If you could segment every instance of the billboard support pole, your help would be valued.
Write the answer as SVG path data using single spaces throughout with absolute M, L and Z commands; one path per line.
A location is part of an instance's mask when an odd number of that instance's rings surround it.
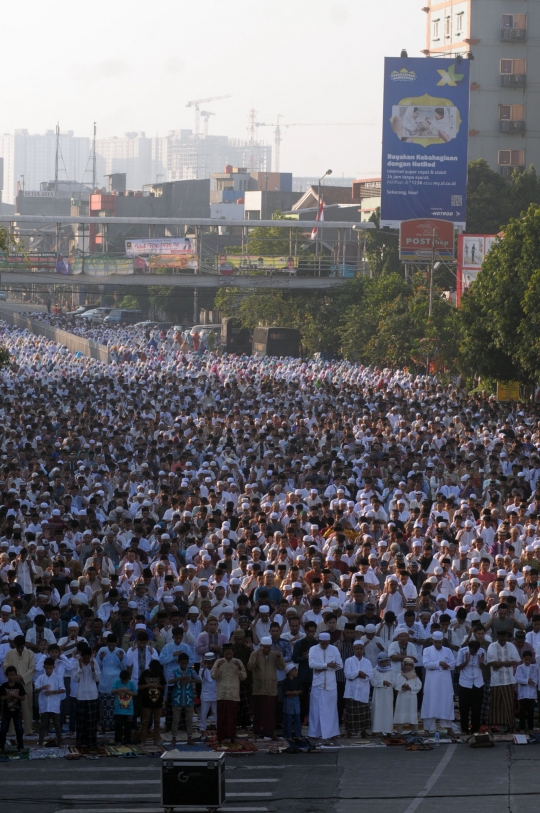
M 433 278 L 434 274 L 435 252 L 435 247 L 436 231 L 434 228 L 432 235 L 432 253 L 430 267 L 429 292 L 428 322 L 431 322 L 433 303 Z M 426 358 L 426 375 L 429 375 L 429 349 Z

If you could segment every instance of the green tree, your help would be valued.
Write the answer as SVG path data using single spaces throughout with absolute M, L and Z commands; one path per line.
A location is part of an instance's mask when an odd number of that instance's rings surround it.
M 376 229 L 367 231 L 366 244 L 366 253 L 371 276 L 396 273 L 401 270 L 401 262 L 399 259 L 399 248 L 398 231 L 380 227 L 380 207 L 370 216 L 369 221 L 376 224 Z
M 118 305 L 119 308 L 124 309 L 138 309 L 138 302 L 136 297 L 132 295 L 125 295 Z
M 540 183 L 535 168 L 531 166 L 528 170 L 516 168 L 509 179 L 492 170 L 483 158 L 469 164 L 468 186 L 467 233 L 477 233 L 498 234 L 513 217 L 518 217 L 533 203 L 540 204 Z
M 273 227 L 255 227 L 249 230 L 248 239 L 248 246 L 247 253 L 251 255 L 275 257 L 289 254 L 289 240 L 287 231 L 281 228 Z
M 482 270 L 468 292 L 463 296 L 460 319 L 462 329 L 460 361 L 464 372 L 505 381 L 514 380 L 529 384 L 535 383 L 540 375 L 540 346 L 538 335 L 537 309 L 540 304 L 540 205 L 531 205 L 524 216 L 510 221 L 501 240 L 496 243 L 485 260 Z
M 484 158 L 469 163 L 468 172 L 467 201 L 467 232 L 473 234 L 497 234 L 513 215 L 512 197 L 508 181 L 492 169 Z
M 11 357 L 9 352 L 5 346 L 0 345 L 0 370 L 5 368 L 11 365 Z
M 346 358 L 364 363 L 395 367 L 425 365 L 427 358 L 446 369 L 454 369 L 458 352 L 455 309 L 442 295 L 442 290 L 434 286 L 432 315 L 429 319 L 429 291 L 425 275 L 421 273 L 415 275 L 412 286 L 404 282 L 399 274 L 393 273 L 365 281 L 364 294 L 360 301 L 348 308 L 343 315 L 343 352 Z
M 7 252 L 11 244 L 11 239 L 10 235 L 8 231 L 5 227 L 0 227 L 0 251 Z

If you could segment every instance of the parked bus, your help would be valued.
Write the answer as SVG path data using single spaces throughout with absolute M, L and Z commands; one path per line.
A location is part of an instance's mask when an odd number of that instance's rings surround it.
M 273 356 L 290 356 L 298 358 L 301 356 L 301 348 L 300 331 L 294 328 L 278 327 L 256 327 L 253 333 L 253 355 L 258 356 L 270 355 Z
M 239 320 L 232 318 L 223 318 L 221 325 L 221 341 L 224 352 L 240 355 L 251 355 L 252 351 L 252 330 L 241 326 Z

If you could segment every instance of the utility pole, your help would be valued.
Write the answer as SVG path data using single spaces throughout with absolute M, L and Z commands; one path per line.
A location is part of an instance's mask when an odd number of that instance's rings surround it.
M 56 141 L 55 164 L 55 192 L 59 191 L 58 190 L 58 186 L 59 164 L 59 142 L 60 134 L 59 123 L 57 123 L 56 128 Z
M 428 319 L 428 323 L 431 322 L 433 306 L 433 282 L 435 258 L 436 248 L 435 244 L 436 238 L 436 231 L 434 227 L 432 235 L 432 247 L 430 268 L 429 275 L 430 273 L 429 284 L 429 296 Z M 426 375 L 429 375 L 429 348 L 426 358 Z
M 93 152 L 92 175 L 92 191 L 95 191 L 96 187 L 96 134 L 97 130 L 96 126 L 96 122 L 94 122 L 93 137 Z

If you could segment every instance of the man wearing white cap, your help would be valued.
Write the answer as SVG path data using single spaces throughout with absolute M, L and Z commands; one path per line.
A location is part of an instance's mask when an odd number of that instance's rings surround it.
M 343 668 L 343 662 L 339 650 L 334 646 L 330 644 L 330 633 L 323 632 L 319 633 L 319 644 L 309 649 L 309 666 L 313 671 L 313 680 L 310 700 L 308 736 L 328 740 L 340 735 L 337 704 L 338 694 L 337 690 L 336 671 Z
M 20 626 L 17 621 L 12 618 L 12 607 L 8 604 L 3 604 L 0 608 L 0 642 L 8 639 L 10 634 L 14 633 L 21 636 L 23 633 Z
M 454 718 L 454 696 L 451 670 L 455 669 L 455 659 L 451 650 L 443 645 L 443 632 L 435 631 L 432 635 L 433 645 L 424 649 L 423 654 L 423 663 L 425 671 L 425 681 L 421 715 L 425 731 L 433 734 L 436 729 L 436 721 L 438 718 L 442 728 L 451 729 Z

